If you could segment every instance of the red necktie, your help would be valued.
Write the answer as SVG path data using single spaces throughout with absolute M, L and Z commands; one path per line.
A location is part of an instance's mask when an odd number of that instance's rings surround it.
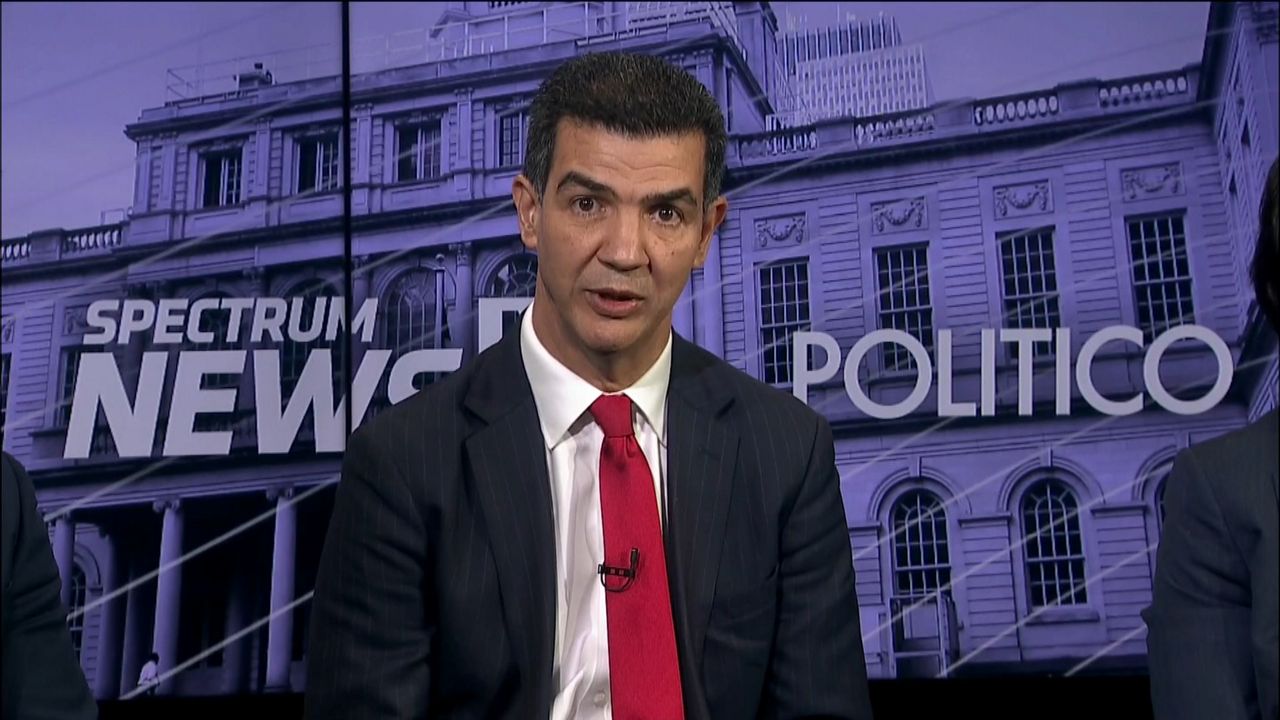
M 604 566 L 600 578 L 606 589 L 609 667 L 613 717 L 617 720 L 661 719 L 676 720 L 683 718 L 682 692 L 662 534 L 653 478 L 632 427 L 632 402 L 626 395 L 603 395 L 590 406 L 590 412 L 605 434 L 600 461 L 600 492 L 604 539 Z

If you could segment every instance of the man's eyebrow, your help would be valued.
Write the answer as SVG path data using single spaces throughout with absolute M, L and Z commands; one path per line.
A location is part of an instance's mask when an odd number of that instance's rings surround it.
M 556 188 L 557 192 L 570 185 L 576 185 L 595 193 L 609 197 L 617 197 L 616 192 L 608 185 L 576 171 L 570 171 L 561 179 Z M 697 198 L 691 189 L 684 187 L 657 193 L 651 193 L 641 198 L 641 204 L 647 206 L 684 202 L 690 205 L 697 205 Z
M 561 179 L 556 188 L 557 192 L 569 185 L 577 185 L 595 193 L 612 197 L 616 197 L 616 192 L 609 186 L 575 171 L 570 171 Z
M 684 202 L 690 205 L 697 205 L 698 201 L 692 190 L 686 187 L 647 195 L 641 200 L 642 205 L 650 206 L 664 204 L 672 204 L 680 202 Z

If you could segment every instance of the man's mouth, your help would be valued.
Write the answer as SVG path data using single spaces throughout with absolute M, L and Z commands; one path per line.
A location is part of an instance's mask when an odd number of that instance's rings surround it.
M 624 289 L 604 288 L 590 291 L 607 300 L 616 301 L 624 301 L 641 299 L 639 294 Z
M 587 291 L 588 302 L 596 313 L 603 316 L 617 319 L 621 319 L 630 315 L 641 305 L 643 298 L 638 294 L 628 290 L 613 288 L 602 288 Z

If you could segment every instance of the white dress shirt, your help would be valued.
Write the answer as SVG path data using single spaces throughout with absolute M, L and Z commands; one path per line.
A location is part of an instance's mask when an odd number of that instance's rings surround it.
M 603 529 L 598 487 L 600 457 L 604 436 L 587 409 L 603 393 L 567 368 L 551 355 L 533 332 L 532 304 L 522 317 L 521 342 L 523 362 L 533 393 L 546 448 L 555 526 L 557 577 L 556 636 L 552 681 L 555 694 L 551 719 L 612 720 L 610 694 L 606 594 L 597 574 L 597 565 L 603 562 Z M 671 337 L 655 364 L 632 386 L 622 391 L 633 401 L 633 427 L 653 476 L 659 516 L 665 518 L 664 483 L 666 472 L 665 402 L 670 378 L 672 344 Z

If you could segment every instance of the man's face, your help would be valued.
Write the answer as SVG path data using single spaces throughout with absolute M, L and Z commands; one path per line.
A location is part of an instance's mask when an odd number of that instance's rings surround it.
M 599 355 L 618 353 L 655 356 L 665 345 L 674 305 L 687 284 L 691 270 L 705 262 L 712 234 L 723 219 L 728 204 L 722 196 L 703 211 L 704 140 L 700 133 L 643 139 L 632 138 L 570 120 L 560 121 L 545 193 L 540 203 L 532 184 L 521 175 L 513 187 L 524 244 L 540 256 L 536 302 L 551 306 L 550 328 L 538 335 L 550 349 Z

